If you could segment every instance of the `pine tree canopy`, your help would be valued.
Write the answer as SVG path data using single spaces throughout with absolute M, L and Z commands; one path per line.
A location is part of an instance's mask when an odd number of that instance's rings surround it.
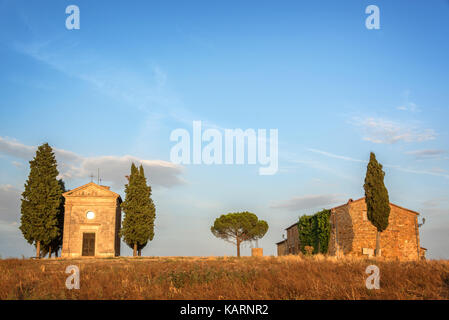
M 257 219 L 259 218 L 254 214 L 250 212 L 237 212 L 235 213 L 229 213 L 221 216 L 215 220 L 214 225 L 210 228 L 213 235 L 232 243 L 239 244 L 240 242 L 257 240 L 263 237 L 266 233 L 268 229 L 268 225 L 266 221 Z
M 147 182 L 142 164 L 139 169 L 132 163 L 128 184 L 125 185 L 125 200 L 121 205 L 125 215 L 120 234 L 123 238 L 126 244 L 132 248 L 136 245 L 139 250 L 143 248 L 147 243 L 153 239 L 154 235 L 155 206 L 151 198 L 151 187 L 147 185 Z
M 385 174 L 380 163 L 377 162 L 375 154 L 371 152 L 366 174 L 364 187 L 365 193 L 365 199 L 367 207 L 367 217 L 380 233 L 388 227 L 388 222 L 390 211 L 390 205 L 388 191 L 384 184 L 384 178 Z
M 59 182 L 57 178 L 58 174 L 57 163 L 52 148 L 46 143 L 38 147 L 35 157 L 30 162 L 30 172 L 27 180 L 25 184 L 25 189 L 22 194 L 21 207 L 21 224 L 20 228 L 26 240 L 31 244 L 39 242 L 43 245 L 48 245 L 63 234 L 60 228 L 59 214 L 60 212 L 62 190 Z

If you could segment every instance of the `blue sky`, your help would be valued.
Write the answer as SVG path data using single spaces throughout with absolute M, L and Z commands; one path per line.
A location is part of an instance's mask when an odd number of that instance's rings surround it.
M 284 228 L 293 223 L 300 215 L 336 205 L 363 196 L 363 181 L 370 150 L 374 151 L 386 172 L 385 182 L 392 202 L 419 212 L 427 219 L 421 230 L 422 243 L 431 258 L 449 258 L 449 133 L 446 125 L 449 114 L 449 1 L 425 1 L 38 1 L 0 1 L 0 199 L 0 253 L 2 257 L 32 255 L 33 247 L 26 244 L 18 228 L 20 217 L 20 194 L 28 174 L 28 164 L 37 145 L 48 142 L 55 148 L 61 174 L 70 189 L 91 181 L 89 175 L 100 168 L 102 181 L 124 196 L 125 176 L 131 161 L 144 163 L 152 187 L 157 210 L 155 239 L 144 250 L 144 255 L 235 255 L 235 247 L 213 237 L 209 229 L 215 218 L 223 213 L 246 210 L 253 212 L 270 224 L 269 232 L 259 243 L 267 254 L 274 254 Z M 170 133 L 179 127 L 192 131 L 192 120 L 200 120 L 211 128 L 279 129 L 279 172 L 271 176 L 258 176 L 258 165 L 175 165 L 170 162 Z M 67 30 L 65 7 L 74 3 L 80 7 L 80 30 Z M 380 30 L 367 30 L 365 8 L 372 3 L 380 8 Z M 122 244 L 124 255 L 131 252 Z M 250 254 L 247 245 L 242 254 Z

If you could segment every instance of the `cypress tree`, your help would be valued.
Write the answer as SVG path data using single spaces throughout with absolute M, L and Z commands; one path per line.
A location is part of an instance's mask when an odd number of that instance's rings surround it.
M 367 207 L 367 219 L 377 228 L 376 241 L 376 246 L 375 255 L 380 257 L 381 251 L 380 242 L 381 234 L 388 226 L 390 210 L 390 205 L 388 191 L 384 184 L 384 179 L 385 173 L 382 169 L 382 165 L 376 161 L 375 153 L 371 152 L 366 174 L 364 187 L 365 193 L 365 200 Z
M 59 233 L 57 237 L 52 240 L 48 245 L 41 246 L 41 256 L 45 256 L 47 253 L 49 258 L 50 258 L 53 252 L 57 258 L 58 257 L 58 253 L 62 246 L 63 238 L 63 233 L 65 205 L 65 198 L 61 195 L 68 190 L 66 190 L 64 181 L 61 178 L 58 182 L 60 186 L 61 190 L 61 194 L 60 198 L 61 200 L 59 210 L 57 216 Z
M 25 184 L 25 189 L 22 194 L 21 207 L 21 224 L 20 228 L 27 242 L 36 246 L 36 257 L 39 258 L 41 253 L 41 246 L 49 246 L 51 242 L 60 236 L 61 232 L 58 219 L 58 214 L 60 213 L 61 197 L 62 190 L 57 179 L 58 173 L 56 160 L 52 148 L 46 143 L 38 147 L 35 157 L 30 162 L 30 173 Z
M 151 187 L 147 185 L 147 183 L 142 164 L 138 170 L 134 163 L 131 166 L 131 173 L 129 177 L 129 182 L 125 186 L 125 201 L 121 204 L 122 208 L 125 213 L 125 217 L 123 223 L 120 233 L 127 245 L 133 249 L 133 256 L 141 255 L 141 250 L 146 246 L 147 242 L 152 240 L 154 236 L 155 207 L 151 197 Z

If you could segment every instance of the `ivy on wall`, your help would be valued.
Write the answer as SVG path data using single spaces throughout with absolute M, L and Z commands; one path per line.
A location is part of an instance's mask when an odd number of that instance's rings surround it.
M 299 218 L 298 227 L 299 239 L 299 243 L 300 249 L 303 254 L 307 253 L 305 249 L 306 246 L 313 246 L 313 248 L 315 244 L 315 240 L 313 234 L 313 216 L 311 215 L 304 215 Z
M 330 235 L 330 210 L 326 209 L 318 212 L 313 215 L 304 215 L 300 217 L 298 223 L 298 227 L 300 247 L 301 252 L 306 253 L 305 246 L 312 246 L 314 249 L 312 254 L 323 253 L 323 254 L 327 253 Z

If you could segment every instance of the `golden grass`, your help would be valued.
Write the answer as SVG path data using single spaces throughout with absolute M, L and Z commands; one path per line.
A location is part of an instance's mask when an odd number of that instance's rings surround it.
M 449 261 L 399 262 L 350 258 L 338 259 L 321 255 L 312 257 L 289 256 L 279 257 L 245 257 L 241 258 L 229 257 L 160 257 L 97 259 L 54 259 L 30 260 L 10 259 L 0 260 L 0 299 L 249 299 L 449 299 Z M 376 264 L 380 269 L 380 290 L 370 290 L 366 288 L 365 281 L 368 276 L 364 271 L 369 264 Z M 66 277 L 70 276 L 64 272 L 68 265 L 77 265 L 80 270 L 80 290 L 68 290 L 65 286 Z

